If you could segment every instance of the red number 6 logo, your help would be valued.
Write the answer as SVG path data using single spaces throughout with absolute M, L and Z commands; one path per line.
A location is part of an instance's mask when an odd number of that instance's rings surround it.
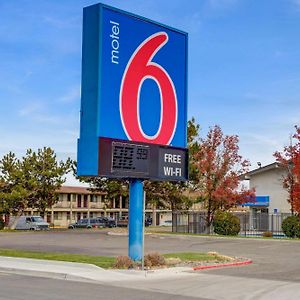
M 141 43 L 131 57 L 123 75 L 120 92 L 120 110 L 121 118 L 124 130 L 129 140 L 159 144 L 169 145 L 174 135 L 177 123 L 177 100 L 175 88 L 172 80 L 165 69 L 161 66 L 151 61 L 155 55 L 168 41 L 168 35 L 164 32 L 159 32 L 154 34 Z M 144 80 L 149 78 L 155 81 L 159 89 L 161 106 L 160 119 L 159 128 L 155 135 L 151 136 L 146 135 L 142 129 L 139 110 L 140 96 L 140 91 Z

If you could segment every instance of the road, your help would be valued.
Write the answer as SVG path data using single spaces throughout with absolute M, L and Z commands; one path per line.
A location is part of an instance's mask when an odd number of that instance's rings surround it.
M 300 282 L 300 241 L 236 238 L 200 237 L 196 236 L 160 235 L 153 234 L 145 236 L 145 253 L 155 252 L 166 253 L 182 251 L 196 251 L 200 252 L 215 251 L 226 255 L 250 258 L 253 260 L 253 264 L 246 267 L 238 268 L 230 268 L 214 270 L 209 270 L 209 274 L 223 275 L 247 278 L 256 278 L 294 282 Z M 105 255 L 110 256 L 127 255 L 128 236 L 115 236 L 107 235 L 107 232 L 103 230 L 77 230 L 75 231 L 26 232 L 8 233 L 0 232 L 0 248 L 9 248 L 42 251 L 51 251 L 69 253 L 77 253 L 91 255 Z
M 154 291 L 144 291 L 122 287 L 113 287 L 101 284 L 93 284 L 52 279 L 3 273 L 0 272 L 0 300 L 30 300 L 34 299 L 43 300 L 63 300 L 86 299 L 98 299 L 113 300 L 117 299 L 144 300 L 170 300 L 195 299 L 195 298 L 186 296 L 176 295 Z M 201 300 L 207 300 L 207 298 L 196 298 Z
M 156 251 L 162 253 L 183 251 L 188 252 L 199 252 L 216 251 L 222 254 L 253 259 L 253 264 L 241 267 L 231 267 L 194 272 L 183 277 L 145 280 L 89 283 L 63 280 L 38 278 L 20 275 L 0 273 L 0 299 L 36 299 L 43 300 L 95 298 L 100 299 L 173 299 L 234 300 L 300 300 L 300 241 L 264 239 L 229 238 L 175 235 L 162 235 L 152 234 L 145 237 L 145 248 L 147 253 Z M 69 231 L 29 232 L 0 233 L 0 248 L 8 248 L 45 251 L 54 251 L 68 253 L 78 253 L 90 255 L 102 255 L 115 256 L 127 254 L 128 236 L 109 236 L 105 230 L 77 230 Z

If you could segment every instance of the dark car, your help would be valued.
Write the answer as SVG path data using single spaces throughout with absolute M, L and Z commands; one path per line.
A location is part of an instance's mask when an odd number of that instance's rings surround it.
M 105 224 L 104 227 L 108 227 L 111 228 L 116 227 L 116 222 L 113 218 L 107 217 L 97 217 L 96 219 L 100 222 L 104 223 Z
M 106 222 L 103 220 L 96 218 L 89 218 L 91 219 L 85 218 L 87 219 L 81 219 L 79 220 L 75 223 L 70 224 L 68 227 L 69 229 L 82 228 L 86 228 L 88 229 L 93 228 L 101 228 L 106 227 Z
M 117 225 L 119 227 L 127 227 L 128 225 L 128 216 L 122 216 L 119 220 L 118 218 Z
M 152 225 L 152 218 L 148 217 L 149 218 L 145 218 L 145 226 L 147 227 Z
M 117 226 L 122 227 L 127 227 L 128 225 L 129 219 L 128 221 L 128 216 L 124 216 L 120 218 L 117 222 Z M 151 226 L 152 224 L 152 218 L 145 218 L 145 227 Z

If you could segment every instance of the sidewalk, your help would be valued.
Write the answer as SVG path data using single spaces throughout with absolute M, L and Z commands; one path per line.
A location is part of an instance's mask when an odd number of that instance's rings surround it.
M 175 278 L 193 276 L 194 274 L 190 272 L 187 272 L 193 270 L 189 267 L 172 268 L 146 271 L 128 270 L 107 270 L 91 264 L 77 263 L 45 260 L 7 257 L 1 256 L 0 259 L 0 271 L 26 275 L 77 281 L 113 282 L 124 281 L 131 281 L 167 278 Z

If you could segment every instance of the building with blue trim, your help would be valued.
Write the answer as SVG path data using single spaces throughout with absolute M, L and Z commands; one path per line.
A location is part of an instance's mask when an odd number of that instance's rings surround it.
M 249 181 L 249 188 L 255 188 L 256 192 L 256 201 L 252 203 L 245 203 L 244 206 L 248 206 L 250 210 L 254 215 L 259 212 L 265 212 L 271 214 L 286 213 L 290 213 L 290 205 L 287 200 L 288 198 L 288 193 L 283 187 L 283 178 L 286 174 L 287 170 L 281 166 L 277 163 L 273 163 L 253 170 L 244 175 L 244 179 Z

